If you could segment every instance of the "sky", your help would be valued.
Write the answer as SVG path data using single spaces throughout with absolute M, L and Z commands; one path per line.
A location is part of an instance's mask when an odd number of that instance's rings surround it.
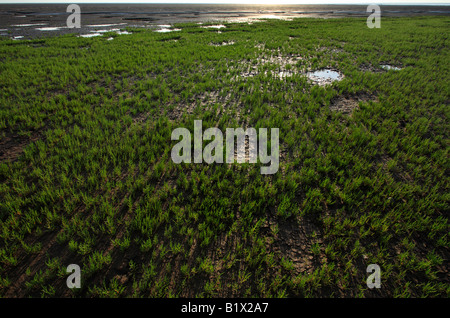
M 85 3 L 129 3 L 127 4 L 136 3 L 222 3 L 245 4 L 274 4 L 278 5 L 285 4 L 371 4 L 369 3 L 378 4 L 439 4 L 450 5 L 450 0 L 433 0 L 429 1 L 423 0 L 364 0 L 308 0 L 253 0 L 255 1 L 247 0 L 190 0 L 186 1 L 180 0 L 128 0 L 130 1 L 122 0 L 77 0 L 73 1 L 69 0 L 0 0 L 0 3 L 63 3 L 67 4 L 72 3 L 78 4 Z

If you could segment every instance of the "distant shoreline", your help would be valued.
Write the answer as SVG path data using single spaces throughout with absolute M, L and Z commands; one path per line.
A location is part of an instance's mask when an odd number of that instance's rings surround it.
M 287 20 L 297 18 L 317 18 L 368 17 L 367 5 L 255 5 L 193 4 L 80 4 L 82 25 L 81 29 L 65 29 L 67 16 L 71 13 L 66 12 L 67 4 L 0 4 L 0 37 L 15 38 L 19 39 L 34 38 L 72 33 L 78 34 L 97 31 L 91 27 L 99 24 L 103 29 L 109 27 L 114 28 L 137 27 L 156 28 L 160 25 L 164 25 L 189 22 L 197 23 L 218 22 L 235 22 L 250 23 L 259 19 L 280 19 Z M 381 5 L 382 17 L 450 16 L 450 5 Z

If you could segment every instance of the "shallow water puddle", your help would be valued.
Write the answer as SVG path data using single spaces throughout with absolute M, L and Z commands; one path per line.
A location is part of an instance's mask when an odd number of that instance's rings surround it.
M 226 26 L 224 25 L 211 25 L 207 26 L 201 26 L 201 28 L 212 28 L 217 29 L 226 28 Z
M 40 28 L 36 28 L 36 30 L 43 31 L 57 31 L 66 27 L 42 27 Z
M 294 19 L 291 17 L 285 17 L 273 15 L 268 14 L 266 15 L 262 15 L 257 17 L 256 19 L 262 20 L 269 19 L 283 20 L 287 21 L 291 21 Z
M 132 32 L 124 31 L 119 31 L 121 30 L 117 31 L 116 30 L 116 34 L 121 35 L 127 35 L 132 34 Z
M 336 71 L 328 69 L 321 69 L 323 70 L 318 70 L 313 72 L 309 72 L 306 74 L 308 78 L 319 85 L 325 85 L 335 81 L 343 79 L 343 75 Z
M 157 26 L 161 29 L 155 30 L 155 32 L 162 33 L 167 33 L 177 31 L 181 31 L 181 29 L 175 28 L 173 30 L 172 25 L 159 25 Z
M 128 23 L 119 23 L 117 24 L 103 24 L 91 25 L 87 25 L 87 27 L 108 27 L 121 25 L 125 25 Z
M 99 36 L 103 35 L 100 33 L 92 33 L 90 34 L 83 34 L 79 35 L 79 37 L 88 38 Z
M 165 33 L 177 31 L 181 31 L 181 29 L 174 29 L 162 28 L 164 29 L 155 30 L 155 32 L 161 33 Z
M 386 64 L 382 64 L 381 66 L 380 64 L 380 67 L 386 70 L 393 70 L 397 71 L 402 69 L 402 68 Z
M 110 30 L 99 30 L 89 31 L 93 33 L 87 34 L 81 34 L 77 37 L 89 38 L 93 37 L 100 36 L 104 35 L 104 33 L 109 32 L 114 32 L 119 35 L 125 35 L 132 34 L 132 32 L 124 31 L 122 31 L 118 29 L 112 29 Z M 112 40 L 113 38 L 112 39 L 111 37 L 106 40 Z
M 15 24 L 10 26 L 17 27 L 24 27 L 39 26 L 48 25 L 45 23 L 37 23 L 33 24 Z
M 89 32 L 97 33 L 101 33 L 112 32 L 116 32 L 121 30 L 119 29 L 113 29 L 107 30 L 109 29 L 106 29 L 102 30 L 93 30 Z

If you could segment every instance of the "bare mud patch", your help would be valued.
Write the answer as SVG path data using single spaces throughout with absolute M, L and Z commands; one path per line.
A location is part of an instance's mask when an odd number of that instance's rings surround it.
M 351 115 L 355 109 L 359 108 L 359 102 L 377 101 L 377 97 L 375 95 L 365 94 L 358 94 L 360 95 L 340 96 L 336 98 L 331 101 L 330 110 L 333 111 L 340 112 L 346 115 Z
M 212 42 L 208 45 L 218 47 L 222 46 L 226 46 L 235 44 L 235 42 L 233 41 L 224 41 L 219 43 L 215 42 Z
M 398 71 L 403 69 L 403 67 L 399 66 L 392 65 L 388 64 L 372 65 L 371 65 L 364 64 L 359 67 L 361 71 L 367 72 L 378 73 L 383 73 L 387 71 Z
M 8 135 L 0 140 L 0 162 L 7 161 L 14 161 L 22 154 L 25 147 L 29 144 L 36 141 L 40 138 L 40 134 L 36 132 L 32 133 L 30 137 L 25 136 L 13 135 Z
M 250 138 L 249 136 L 245 136 L 244 143 L 245 151 L 243 152 L 240 151 L 239 146 L 235 140 L 234 151 L 234 161 L 238 163 L 250 163 L 250 152 L 257 153 L 257 147 L 254 143 L 250 143 Z M 256 135 L 252 137 L 256 138 Z
M 376 67 L 370 64 L 363 64 L 359 66 L 359 69 L 364 72 L 380 73 L 384 72 L 384 70 L 378 67 Z
M 296 73 L 295 66 L 300 60 L 303 60 L 303 57 L 296 55 L 264 55 L 266 56 L 259 57 L 251 63 L 244 61 L 240 62 L 242 72 L 238 76 L 233 79 L 236 80 L 239 78 L 247 78 L 257 76 L 260 72 L 261 67 L 268 65 L 274 65 L 277 69 L 269 71 L 271 74 L 280 79 L 294 75 Z M 268 71 L 264 71 L 263 74 L 268 74 Z
M 319 52 L 324 52 L 332 54 L 337 54 L 342 53 L 345 51 L 341 48 L 333 47 L 319 47 L 315 50 Z
M 131 117 L 133 117 L 132 119 L 134 124 L 138 124 L 143 123 L 147 120 L 150 115 L 150 112 L 141 112 L 143 113 L 139 113 L 134 116 Z
M 230 93 L 225 96 L 218 91 L 210 91 L 200 94 L 196 95 L 189 100 L 181 101 L 166 112 L 170 120 L 177 120 L 181 119 L 185 115 L 192 115 L 197 107 L 201 107 L 202 111 L 208 111 L 212 109 L 215 104 L 220 104 L 216 112 L 216 116 L 223 112 L 225 108 L 228 108 L 237 103 L 237 101 L 233 99 Z
M 282 220 L 270 218 L 264 226 L 265 229 L 274 234 L 273 243 L 267 246 L 268 250 L 274 252 L 279 258 L 291 263 L 293 272 L 297 275 L 302 274 L 311 274 L 317 267 L 320 263 L 326 260 L 323 250 L 323 240 L 319 228 L 310 220 L 303 218 L 295 221 L 291 220 Z
M 258 58 L 258 64 L 263 65 L 268 63 L 273 64 L 279 65 L 281 67 L 285 67 L 288 65 L 293 65 L 297 64 L 300 60 L 303 60 L 303 57 L 296 55 L 270 55 L 272 56 L 261 57 L 263 58 Z

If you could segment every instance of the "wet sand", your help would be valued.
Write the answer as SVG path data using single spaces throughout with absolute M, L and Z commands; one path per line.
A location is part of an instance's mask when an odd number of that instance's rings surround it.
M 211 22 L 252 22 L 262 19 L 289 19 L 306 17 L 321 18 L 356 17 L 364 18 L 371 14 L 366 12 L 367 6 L 357 5 L 244 5 L 162 4 L 80 4 L 81 12 L 81 29 L 69 29 L 66 25 L 66 20 L 70 13 L 66 12 L 67 4 L 0 4 L 0 36 L 11 38 L 22 39 L 50 36 L 72 33 L 79 34 L 88 34 L 111 29 L 123 29 L 127 27 L 142 27 L 154 29 L 160 29 L 159 25 L 170 25 L 186 22 L 204 23 Z M 381 6 L 382 16 L 389 17 L 436 15 L 450 16 L 450 6 Z

